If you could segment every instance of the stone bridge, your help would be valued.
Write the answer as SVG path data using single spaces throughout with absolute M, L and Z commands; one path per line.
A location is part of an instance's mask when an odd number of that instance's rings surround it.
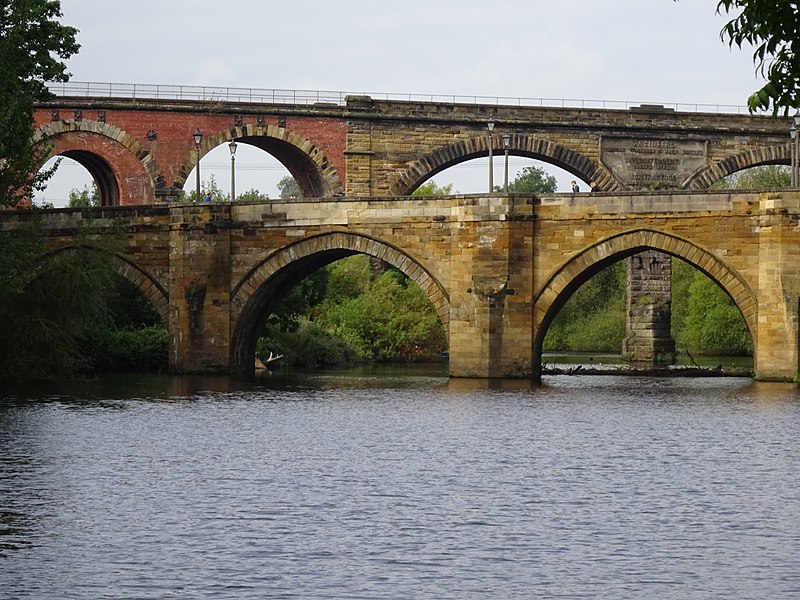
M 592 275 L 616 261 L 649 249 L 681 258 L 706 273 L 724 289 L 741 311 L 754 341 L 757 378 L 787 380 L 798 376 L 798 300 L 800 296 L 800 193 L 794 190 L 769 193 L 670 191 L 557 194 L 541 197 L 482 195 L 435 198 L 382 197 L 309 199 L 297 202 L 160 205 L 0 213 L 0 228 L 11 231 L 26 220 L 40 218 L 53 251 L 75 245 L 75 232 L 82 231 L 82 240 L 119 235 L 123 246 L 116 255 L 121 274 L 133 282 L 158 310 L 170 328 L 170 368 L 180 372 L 252 371 L 256 337 L 269 311 L 290 286 L 324 264 L 358 252 L 385 260 L 418 283 L 435 308 L 449 336 L 450 374 L 457 377 L 537 377 L 540 373 L 542 342 L 549 323 L 571 294 Z
M 255 101 L 249 96 L 196 99 L 62 95 L 37 107 L 37 138 L 51 154 L 69 156 L 88 168 L 99 188 L 103 211 L 46 213 L 54 245 L 69 245 L 69 230 L 83 224 L 100 232 L 108 220 L 125 224 L 129 250 L 120 255 L 124 274 L 136 282 L 159 309 L 171 328 L 171 367 L 185 371 L 251 369 L 255 330 L 286 288 L 321 265 L 354 252 L 366 252 L 398 267 L 423 286 L 449 332 L 452 375 L 489 377 L 537 375 L 543 334 L 556 311 L 583 281 L 615 260 L 653 249 L 634 278 L 643 298 L 659 284 L 669 303 L 669 272 L 651 265 L 670 254 L 685 259 L 713 277 L 737 303 L 754 337 L 757 375 L 764 378 L 791 378 L 797 374 L 796 286 L 791 257 L 795 251 L 796 196 L 790 192 L 757 195 L 707 192 L 711 183 L 740 170 L 759 165 L 791 164 L 790 120 L 713 112 L 683 112 L 654 104 L 611 109 L 382 100 L 352 94 L 333 102 Z M 173 203 L 199 159 L 216 146 L 234 140 L 264 149 L 283 163 L 302 188 L 304 202 L 180 207 Z M 415 200 L 408 197 L 421 183 L 443 170 L 473 158 L 506 152 L 551 163 L 590 184 L 594 193 L 534 198 L 494 195 Z M 632 335 L 637 318 L 654 332 L 665 313 L 644 315 L 636 294 L 629 294 L 627 353 L 652 358 L 664 349 L 649 336 Z M 203 139 L 197 148 L 192 134 L 199 128 Z

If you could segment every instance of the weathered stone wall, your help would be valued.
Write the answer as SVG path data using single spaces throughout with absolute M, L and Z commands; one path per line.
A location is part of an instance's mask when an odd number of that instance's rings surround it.
M 670 256 L 658 252 L 646 251 L 635 255 L 627 260 L 626 315 L 626 332 L 622 348 L 622 356 L 624 360 L 636 366 L 650 368 L 659 365 L 672 364 L 675 360 L 675 342 L 671 334 L 671 285 L 672 265 Z
M 558 194 L 542 197 L 467 196 L 432 199 L 349 198 L 335 201 L 221 204 L 0 213 L 0 230 L 12 230 L 26 219 L 41 218 L 53 249 L 71 245 L 79 229 L 85 237 L 120 235 L 120 271 L 138 284 L 164 315 L 170 328 L 170 365 L 180 371 L 209 371 L 248 368 L 259 321 L 289 285 L 327 262 L 358 251 L 375 256 L 401 269 L 423 288 L 449 331 L 452 376 L 513 377 L 537 375 L 545 329 L 571 293 L 593 274 L 613 262 L 649 249 L 677 256 L 703 270 L 724 288 L 741 310 L 755 341 L 756 374 L 764 379 L 791 379 L 798 375 L 798 302 L 800 287 L 800 192 L 774 193 L 699 193 Z
M 192 133 L 198 128 L 202 131 L 201 156 L 233 138 L 261 148 L 277 157 L 299 182 L 306 196 L 332 196 L 365 197 L 406 195 L 435 173 L 464 161 L 487 155 L 490 144 L 496 154 L 503 153 L 502 134 L 510 133 L 509 154 L 542 160 L 563 168 L 604 191 L 640 189 L 703 189 L 721 177 L 749 166 L 790 162 L 789 121 L 748 115 L 673 112 L 656 107 L 616 110 L 383 101 L 351 96 L 345 106 L 324 104 L 292 105 L 85 98 L 59 98 L 41 105 L 35 115 L 42 141 L 57 141 L 53 153 L 70 155 L 118 192 L 102 197 L 106 203 L 130 204 L 173 199 L 197 161 Z M 491 138 L 486 125 L 491 119 L 496 124 Z

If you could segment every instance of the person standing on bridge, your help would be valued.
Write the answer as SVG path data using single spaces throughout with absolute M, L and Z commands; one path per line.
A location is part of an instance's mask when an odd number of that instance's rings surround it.
M 573 193 L 578 193 L 580 190 L 576 180 L 572 180 L 571 183 L 571 188 Z

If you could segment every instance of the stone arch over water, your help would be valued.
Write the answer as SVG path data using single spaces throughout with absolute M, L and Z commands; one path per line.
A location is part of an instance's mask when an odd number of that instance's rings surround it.
M 534 295 L 533 312 L 535 332 L 533 353 L 534 367 L 540 368 L 543 341 L 549 325 L 572 294 L 592 276 L 615 262 L 646 250 L 655 250 L 681 259 L 703 272 L 718 284 L 731 298 L 743 316 L 755 346 L 757 342 L 758 301 L 754 292 L 746 280 L 736 271 L 714 255 L 686 239 L 657 230 L 642 228 L 621 233 L 602 240 L 571 257 L 551 274 L 545 283 Z
M 432 304 L 447 334 L 449 327 L 449 295 L 440 282 L 415 259 L 388 243 L 362 235 L 345 232 L 332 232 L 312 236 L 275 251 L 253 269 L 234 287 L 231 297 L 231 364 L 234 369 L 246 372 L 252 369 L 257 337 L 269 312 L 275 308 L 285 292 L 318 268 L 342 258 L 359 253 L 378 258 L 398 269 L 418 285 Z

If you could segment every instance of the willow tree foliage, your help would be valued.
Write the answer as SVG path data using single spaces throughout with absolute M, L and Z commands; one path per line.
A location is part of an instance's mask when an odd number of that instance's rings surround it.
M 62 15 L 59 0 L 6 0 L 0 6 L 0 206 L 16 206 L 30 196 L 32 189 L 43 189 L 46 180 L 53 171 L 38 172 L 44 161 L 47 149 L 33 144 L 34 128 L 34 104 L 51 98 L 47 83 L 67 81 L 69 76 L 64 61 L 80 49 L 75 38 L 78 29 L 60 24 L 58 20 Z

